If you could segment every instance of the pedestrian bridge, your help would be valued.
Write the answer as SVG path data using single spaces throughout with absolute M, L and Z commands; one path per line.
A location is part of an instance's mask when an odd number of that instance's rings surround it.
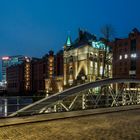
M 129 105 L 140 104 L 140 80 L 136 79 L 129 79 L 111 78 L 113 79 L 109 79 L 99 80 L 94 82 L 86 83 L 73 87 L 48 97 L 46 97 L 25 107 L 10 115 L 11 116 L 31 115 L 36 114 L 44 113 L 59 112 L 71 111 L 80 110 L 84 110 L 98 108 L 110 107 L 119 106 Z M 135 83 L 135 87 L 131 88 L 130 83 Z

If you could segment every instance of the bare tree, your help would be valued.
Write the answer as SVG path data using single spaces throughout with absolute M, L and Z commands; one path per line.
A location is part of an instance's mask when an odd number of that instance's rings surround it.
M 113 25 L 107 24 L 101 28 L 101 33 L 103 34 L 103 38 L 104 38 L 103 42 L 105 45 L 105 49 L 103 61 L 103 67 L 102 76 L 102 80 L 105 76 L 105 70 L 106 64 L 107 50 L 108 44 L 110 40 L 114 37 L 115 31 L 113 27 L 111 26 Z

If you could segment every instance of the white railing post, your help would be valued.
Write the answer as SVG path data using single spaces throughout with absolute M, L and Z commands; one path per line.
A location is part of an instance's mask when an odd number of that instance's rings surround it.
M 86 101 L 85 94 L 82 94 L 82 109 L 85 109 L 86 107 Z
M 5 98 L 4 101 L 4 117 L 7 117 L 8 115 L 8 99 Z

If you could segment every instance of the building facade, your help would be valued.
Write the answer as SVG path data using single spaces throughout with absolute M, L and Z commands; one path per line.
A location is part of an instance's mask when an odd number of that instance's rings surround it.
M 104 44 L 101 40 L 97 41 L 96 37 L 93 35 L 85 31 L 79 30 L 79 35 L 77 39 L 72 43 L 70 37 L 67 38 L 67 41 L 65 46 L 64 47 L 64 86 L 69 87 L 67 86 L 72 86 L 85 82 L 89 82 L 94 81 L 98 79 L 101 79 L 103 71 L 103 67 L 105 52 L 105 47 L 107 47 L 107 60 L 105 70 L 105 77 L 111 77 L 112 75 L 112 53 L 110 53 L 109 48 L 109 47 L 104 45 Z
M 140 46 L 140 33 L 135 27 L 129 34 L 127 38 L 120 39 L 116 39 L 113 43 L 113 77 L 116 78 L 135 78 L 140 79 Z
M 7 83 L 6 78 L 7 77 L 6 74 L 6 69 L 11 66 L 14 65 L 20 64 L 24 62 L 27 58 L 27 57 L 20 55 L 16 55 L 18 56 L 8 56 L 2 57 L 2 82 L 6 84 Z
M 47 75 L 47 57 L 42 58 L 44 59 L 36 59 L 32 60 L 31 64 L 32 68 L 32 91 L 36 93 L 37 92 L 43 92 L 45 88 L 45 82 L 44 78 L 45 79 Z
M 33 93 L 41 94 L 46 93 L 52 94 L 63 90 L 63 51 L 59 51 L 58 53 L 54 54 L 55 53 L 51 50 L 50 52 L 45 55 L 41 58 L 32 58 L 32 60 L 25 58 L 25 61 L 23 61 L 19 63 L 15 63 L 10 65 L 11 62 L 9 57 L 3 59 L 8 59 L 8 61 L 5 60 L 6 73 L 7 89 L 8 93 L 21 93 L 19 94 L 26 93 L 30 93 L 30 95 Z
M 14 95 L 12 94 L 19 95 L 30 95 L 29 93 L 31 92 L 32 86 L 32 77 L 31 64 L 29 59 L 25 59 L 27 60 L 25 61 L 24 62 L 20 64 L 14 65 L 9 66 L 6 71 L 7 75 L 6 77 L 7 79 L 6 78 L 7 84 L 7 91 L 9 95 Z
M 63 52 L 61 49 L 55 56 L 52 51 L 49 52 L 48 59 L 48 66 L 47 64 L 48 72 L 48 76 L 45 80 L 45 90 L 48 95 L 58 92 L 61 92 L 63 89 Z

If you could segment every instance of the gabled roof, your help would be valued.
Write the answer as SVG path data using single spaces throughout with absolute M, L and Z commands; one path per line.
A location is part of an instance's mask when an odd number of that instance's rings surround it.
M 69 37 L 68 39 L 67 37 L 68 45 L 66 45 L 66 50 L 69 50 L 80 47 L 84 45 L 91 45 L 92 41 L 95 41 L 96 40 L 96 36 L 92 34 L 89 33 L 89 32 L 81 30 L 79 30 L 79 35 L 77 39 L 72 43 Z

